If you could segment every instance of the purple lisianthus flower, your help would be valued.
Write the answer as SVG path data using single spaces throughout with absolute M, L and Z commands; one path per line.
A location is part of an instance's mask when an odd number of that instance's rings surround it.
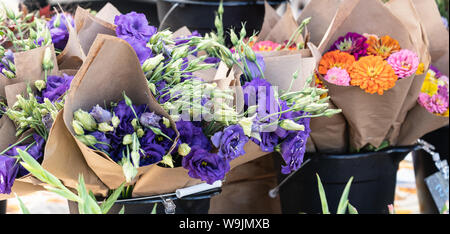
M 256 78 L 248 82 L 243 85 L 244 103 L 245 107 L 257 105 L 257 111 L 258 117 L 262 118 L 268 114 L 275 113 L 278 111 L 278 100 L 276 100 L 274 90 L 271 84 L 267 80 L 259 78 Z
M 19 170 L 19 166 L 20 164 L 18 163 L 16 158 L 13 158 L 8 156 L 0 155 L 0 194 L 9 194 L 11 193 L 11 189 L 13 185 Z
M 216 132 L 211 138 L 211 142 L 212 140 L 214 146 L 219 149 L 218 155 L 226 158 L 229 160 L 233 160 L 233 159 L 245 154 L 244 145 L 248 142 L 249 138 L 245 134 L 241 126 L 239 125 L 231 125 L 224 129 L 223 132 Z
M 152 57 L 152 49 L 146 46 L 146 41 L 140 40 L 136 38 L 132 37 L 124 37 L 121 39 L 123 39 L 129 43 L 133 48 L 141 64 L 146 60 L 151 57 Z
M 339 50 L 343 52 L 346 52 L 351 54 L 355 57 L 356 61 L 360 57 L 367 55 L 367 51 L 368 45 L 366 42 L 367 38 L 362 35 L 353 32 L 349 32 L 344 36 L 337 39 L 330 48 L 329 51 Z
M 162 160 L 163 156 L 166 154 L 166 150 L 161 144 L 157 143 L 160 136 L 156 136 L 151 130 L 148 130 L 140 140 L 141 148 L 145 151 L 141 153 L 140 166 L 144 166 L 156 163 Z
M 18 149 L 28 152 L 35 160 L 40 161 L 43 155 L 45 143 L 45 141 L 41 136 L 37 134 L 33 134 L 34 143 L 26 144 L 15 146 L 10 149 L 1 156 L 6 156 L 13 157 L 18 155 Z M 20 177 L 28 174 L 29 173 L 24 167 L 20 165 L 18 169 L 17 177 Z
M 215 181 L 224 179 L 226 173 L 230 170 L 230 166 L 228 160 L 225 158 L 213 153 L 210 153 L 206 150 L 197 146 L 191 148 L 190 153 L 182 159 L 182 167 L 188 170 L 188 175 L 193 178 L 200 179 L 207 182 L 209 184 L 213 184 Z
M 94 136 L 99 143 L 95 144 L 94 147 L 99 150 L 102 151 L 108 152 L 109 154 L 110 148 L 109 144 L 110 146 L 111 141 L 105 134 L 105 133 L 99 131 L 95 131 L 91 133 L 88 134 Z
M 261 78 L 261 73 L 257 65 L 258 63 L 261 68 L 262 72 L 266 71 L 265 70 L 265 63 L 262 55 L 255 53 L 256 57 L 256 63 L 251 61 L 247 58 L 245 58 L 249 70 L 250 71 L 245 70 L 245 73 L 253 79 L 257 78 Z M 249 75 L 248 71 L 249 72 L 251 73 Z
M 42 90 L 42 96 L 40 97 L 36 97 L 38 101 L 38 102 L 42 103 L 44 98 L 48 98 L 51 102 L 54 102 L 58 100 L 67 92 L 74 77 L 63 74 L 63 76 L 48 76 L 47 79 L 46 88 Z
M 116 26 L 117 24 L 116 30 L 116 34 L 118 37 L 123 39 L 128 38 L 134 38 L 145 43 L 147 43 L 153 35 L 157 32 L 157 28 L 153 26 L 150 26 L 146 17 L 145 14 L 133 12 L 129 12 L 131 13 L 116 16 L 114 22 Z
M 261 150 L 264 152 L 273 152 L 276 145 L 277 145 L 280 138 L 273 132 L 262 132 L 260 133 L 261 141 L 255 138 L 251 138 L 253 142 L 259 145 Z
M 12 71 L 11 70 L 9 67 L 9 62 L 12 62 L 14 65 L 14 58 L 12 50 L 8 49 L 5 52 L 4 57 L 1 58 L 0 69 L 0 74 L 3 74 L 2 70 L 4 69 L 8 71 Z
M 96 121 L 98 123 L 108 122 L 111 121 L 112 117 L 112 113 L 109 111 L 104 109 L 99 105 L 98 104 L 92 108 L 90 112 L 90 114 Z
M 181 120 L 176 122 L 176 126 L 178 131 L 179 131 L 180 136 L 179 141 L 182 143 L 188 144 L 190 147 L 197 146 L 209 151 L 213 148 L 212 147 L 210 142 L 203 132 L 201 127 L 195 125 L 195 122 Z
M 74 27 L 74 21 L 71 15 L 67 14 L 62 14 L 64 15 L 60 15 L 60 22 L 58 26 L 59 27 L 55 27 L 55 21 L 58 17 L 58 15 L 53 16 L 52 18 L 47 24 L 50 30 L 51 37 L 55 48 L 61 50 L 63 50 L 65 47 L 69 38 L 69 31 L 66 24 L 68 20 L 72 27 Z
M 305 125 L 305 131 L 290 131 L 287 137 L 282 141 L 281 146 L 281 154 L 286 164 L 285 166 L 282 166 L 282 174 L 288 174 L 298 169 L 303 161 L 304 154 L 306 149 L 306 143 L 308 138 L 311 131 L 309 127 L 310 118 L 302 118 L 295 122 Z M 301 112 L 296 112 L 296 117 L 303 115 L 307 115 L 309 113 L 300 111 Z

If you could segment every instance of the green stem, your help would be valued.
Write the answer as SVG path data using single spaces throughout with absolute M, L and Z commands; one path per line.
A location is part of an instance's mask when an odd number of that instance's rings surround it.
M 8 147 L 3 151 L 0 154 L 1 155 L 2 155 L 14 147 L 20 144 L 33 135 L 31 134 L 25 137 L 21 140 L 13 144 Z

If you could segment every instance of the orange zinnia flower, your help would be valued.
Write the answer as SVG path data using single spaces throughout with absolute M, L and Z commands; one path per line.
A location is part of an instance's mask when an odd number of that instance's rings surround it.
M 369 44 L 369 46 L 367 50 L 367 54 L 370 55 L 380 56 L 384 59 L 386 59 L 393 53 L 397 52 L 401 50 L 401 48 L 397 40 L 394 39 L 389 36 L 384 36 L 380 38 L 377 38 L 373 36 L 369 36 L 367 42 L 365 43 Z
M 349 73 L 352 68 L 352 66 L 355 61 L 355 57 L 352 55 L 346 52 L 342 52 L 338 50 L 336 50 L 325 53 L 321 60 L 319 64 L 318 70 L 321 75 L 326 75 L 329 69 L 336 67 L 347 70 Z
M 350 84 L 356 86 L 360 86 L 360 88 L 371 94 L 376 93 L 383 96 L 383 92 L 395 86 L 395 82 L 396 82 L 398 78 L 394 70 L 382 57 L 378 56 L 374 56 L 370 56 L 362 57 L 361 59 L 354 63 L 350 75 L 351 79 Z

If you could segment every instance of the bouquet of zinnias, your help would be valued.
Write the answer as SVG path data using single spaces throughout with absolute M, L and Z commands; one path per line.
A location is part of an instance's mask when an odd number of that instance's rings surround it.
M 367 147 L 372 148 L 385 147 L 389 145 L 395 145 L 398 132 L 411 104 L 418 96 L 417 87 L 423 80 L 425 75 L 420 75 L 428 66 L 428 55 L 426 50 L 421 50 L 421 45 L 428 41 L 413 42 L 418 38 L 416 33 L 394 14 L 392 10 L 379 1 L 374 0 L 364 1 L 353 0 L 341 3 L 316 53 L 322 54 L 317 71 L 320 78 L 324 83 L 332 102 L 341 110 L 348 124 L 350 150 L 360 150 Z M 374 16 L 379 20 L 373 21 Z

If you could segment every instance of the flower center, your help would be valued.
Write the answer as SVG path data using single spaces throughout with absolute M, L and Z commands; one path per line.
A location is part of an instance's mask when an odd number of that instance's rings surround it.
M 346 39 L 340 43 L 338 47 L 339 47 L 339 50 L 344 51 L 348 51 L 352 49 L 353 44 L 351 40 L 348 40 Z
M 377 74 L 377 72 L 375 68 L 373 67 L 369 67 L 368 70 L 367 75 L 368 73 L 368 76 L 372 78 L 371 80 L 373 80 L 373 77 L 375 77 Z
M 383 47 L 382 45 L 379 49 L 379 53 L 384 54 L 388 53 L 389 51 L 390 53 L 391 48 L 383 45 Z
M 202 161 L 201 164 L 201 166 L 205 167 L 209 164 L 205 161 Z
M 412 65 L 404 61 L 403 60 L 401 64 L 402 68 L 409 70 L 410 70 L 412 66 L 410 66 Z

